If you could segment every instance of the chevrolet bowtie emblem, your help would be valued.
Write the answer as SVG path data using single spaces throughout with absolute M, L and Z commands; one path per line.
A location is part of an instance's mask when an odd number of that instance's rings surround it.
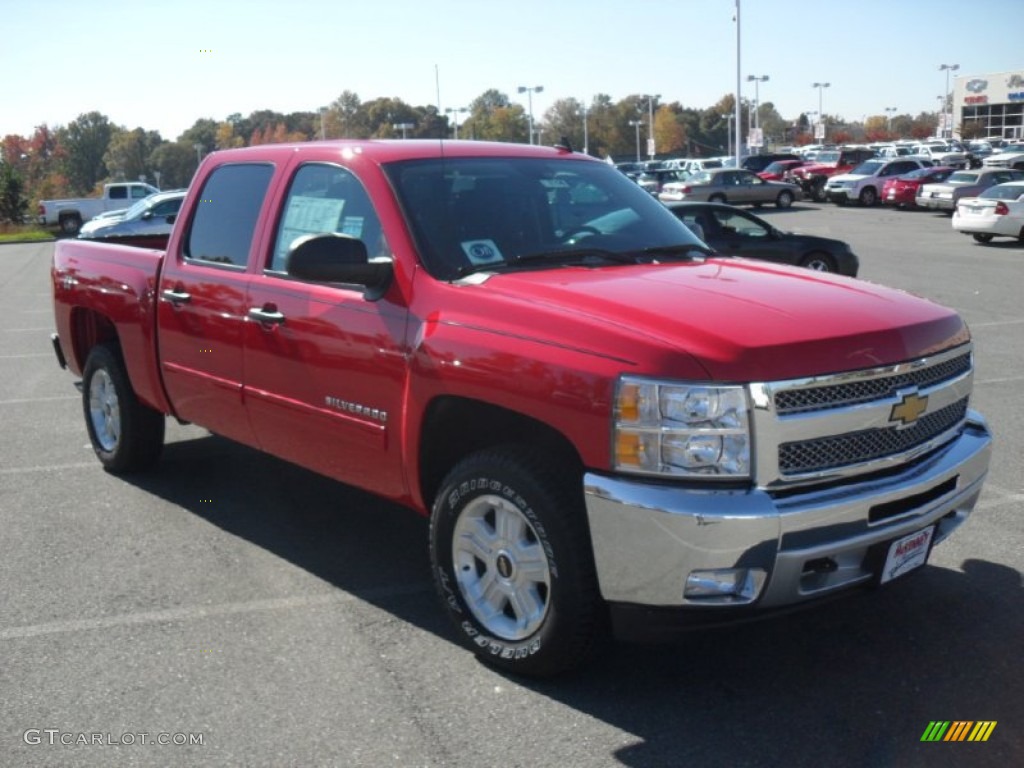
M 919 395 L 914 391 L 903 396 L 900 402 L 893 406 L 889 418 L 890 422 L 900 422 L 902 426 L 907 426 L 914 423 L 927 410 L 928 397 Z

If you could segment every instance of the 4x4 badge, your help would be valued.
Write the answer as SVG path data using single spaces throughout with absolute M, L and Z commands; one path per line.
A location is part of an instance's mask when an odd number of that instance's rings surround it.
M 924 413 L 927 408 L 928 397 L 919 395 L 914 391 L 903 396 L 900 402 L 893 406 L 889 418 L 890 422 L 900 422 L 902 426 L 907 426 L 914 423 Z

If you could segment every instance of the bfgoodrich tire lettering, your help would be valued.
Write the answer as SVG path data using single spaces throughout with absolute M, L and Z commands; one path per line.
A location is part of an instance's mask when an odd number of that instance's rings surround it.
M 590 656 L 603 632 L 604 605 L 598 594 L 579 481 L 575 474 L 532 458 L 525 449 L 510 448 L 485 450 L 460 462 L 446 478 L 433 507 L 430 530 L 431 559 L 436 589 L 458 632 L 460 640 L 488 664 L 513 673 L 537 677 L 551 676 L 575 667 Z
M 83 373 L 83 407 L 88 433 L 93 448 L 104 468 L 113 473 L 127 473 L 147 468 L 156 462 L 162 450 L 165 427 L 165 415 L 139 402 L 131 387 L 118 345 L 102 344 L 91 349 Z

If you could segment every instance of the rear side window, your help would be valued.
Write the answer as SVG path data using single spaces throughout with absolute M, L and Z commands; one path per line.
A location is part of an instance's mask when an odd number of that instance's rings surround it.
M 274 170 L 272 166 L 264 164 L 223 165 L 212 172 L 203 186 L 184 247 L 184 257 L 195 260 L 242 267 L 246 265 L 259 213 Z
M 118 187 L 111 187 L 109 190 L 109 199 L 127 199 L 128 193 L 127 187 L 122 186 Z

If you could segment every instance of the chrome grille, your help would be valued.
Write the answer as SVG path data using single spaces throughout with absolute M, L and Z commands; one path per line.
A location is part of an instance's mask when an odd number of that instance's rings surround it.
M 930 366 L 900 374 L 839 384 L 781 391 L 775 394 L 776 411 L 781 415 L 800 413 L 838 408 L 895 396 L 898 391 L 913 386 L 922 388 L 963 375 L 971 370 L 971 353 L 968 351 L 961 355 Z
M 908 428 L 902 429 L 894 427 L 872 429 L 836 436 L 783 444 L 779 448 L 779 470 L 784 475 L 819 472 L 867 462 L 903 452 L 923 444 L 957 425 L 965 418 L 968 404 L 966 398 L 936 412 L 925 416 Z

